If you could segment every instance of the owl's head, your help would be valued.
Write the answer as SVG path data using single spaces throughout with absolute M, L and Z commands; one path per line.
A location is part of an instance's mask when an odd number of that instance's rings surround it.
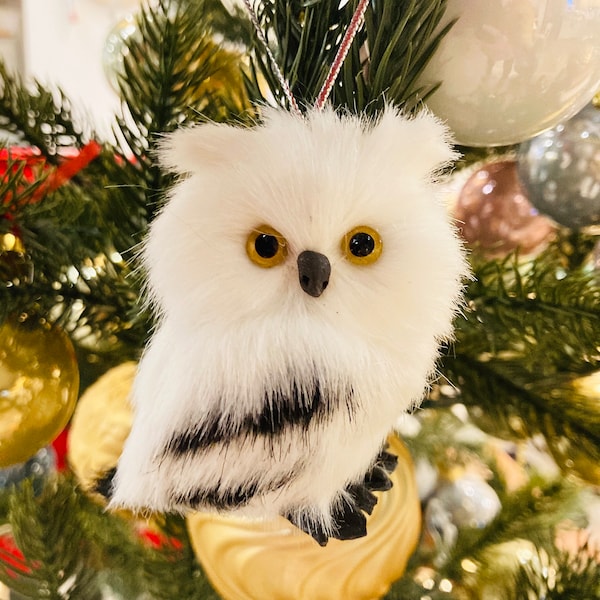
M 466 268 L 462 250 L 437 189 L 436 174 L 454 157 L 443 125 L 425 111 L 410 120 L 389 107 L 376 121 L 336 113 L 332 110 L 310 111 L 305 119 L 281 110 L 267 110 L 263 124 L 250 128 L 211 124 L 181 130 L 171 135 L 162 148 L 162 165 L 183 175 L 154 224 L 144 251 L 151 295 L 163 317 L 190 334 L 206 326 L 235 330 L 249 326 L 268 327 L 276 338 L 278 329 L 298 321 L 351 332 L 379 343 L 418 340 L 420 334 L 436 342 L 448 335 Z

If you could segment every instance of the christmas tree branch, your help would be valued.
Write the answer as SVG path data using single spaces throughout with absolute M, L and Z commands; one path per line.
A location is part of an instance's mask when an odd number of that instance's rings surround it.
M 187 535 L 183 517 L 162 517 L 153 525 L 160 534 L 158 545 L 152 546 L 136 530 L 136 520 L 107 512 L 104 507 L 82 493 L 70 476 L 59 475 L 47 483 L 37 495 L 29 481 L 2 493 L 2 505 L 9 509 L 0 516 L 4 522 L 10 524 L 13 537 L 24 556 L 21 569 L 17 570 L 8 563 L 0 560 L 0 579 L 16 590 L 33 598 L 41 597 L 59 600 L 91 600 L 103 597 L 101 592 L 106 574 L 110 573 L 110 584 L 112 591 L 126 598 L 143 597 L 159 600 L 178 598 L 209 600 L 218 600 L 196 560 Z
M 29 482 L 25 482 L 21 487 L 13 491 L 10 501 L 9 521 L 14 539 L 25 558 L 24 566 L 25 572 L 17 574 L 4 563 L 0 563 L 0 578 L 12 588 L 33 598 L 44 597 L 54 600 L 94 598 L 102 598 L 92 566 L 92 551 L 84 536 L 80 523 L 74 524 L 72 520 L 81 518 L 80 496 L 75 492 L 71 481 L 68 486 L 51 482 L 37 497 Z
M 557 600 L 600 597 L 600 557 L 597 551 L 586 544 L 575 554 L 565 551 L 550 555 L 542 550 L 538 550 L 532 560 L 520 565 L 505 593 L 502 600 L 511 600 L 517 590 L 520 595 L 529 598 L 543 598 L 547 600 Z
M 547 482 L 533 479 L 526 487 L 510 494 L 504 493 L 501 498 L 502 509 L 498 515 L 489 525 L 482 529 L 460 528 L 455 548 L 450 559 L 439 571 L 442 575 L 454 580 L 464 576 L 462 563 L 464 559 L 468 558 L 486 567 L 488 551 L 494 546 L 519 539 L 529 540 L 537 547 L 542 547 L 554 551 L 554 528 L 560 521 L 575 514 L 577 503 L 577 490 L 563 481 Z M 493 565 L 488 564 L 487 568 L 493 570 Z
M 66 148 L 80 148 L 89 138 L 89 132 L 84 132 L 82 128 L 75 124 L 69 101 L 60 89 L 52 90 L 46 88 L 36 81 L 27 86 L 18 75 L 9 73 L 4 63 L 0 59 L 0 130 L 4 129 L 16 136 L 19 141 L 38 148 L 46 158 L 50 164 L 58 164 L 60 150 Z
M 552 450 L 565 439 L 570 440 L 581 450 L 597 461 L 600 456 L 600 408 L 596 399 L 577 390 L 574 384 L 578 377 L 596 370 L 599 364 L 597 342 L 600 337 L 600 283 L 596 275 L 584 266 L 569 269 L 558 248 L 552 247 L 534 262 L 521 263 L 514 257 L 504 261 L 474 264 L 475 279 L 467 289 L 468 308 L 464 316 L 457 319 L 457 338 L 454 346 L 441 361 L 441 373 L 460 388 L 460 401 L 481 408 L 480 425 L 498 432 L 499 424 L 504 423 L 504 431 L 512 435 L 530 435 L 536 432 L 543 432 Z

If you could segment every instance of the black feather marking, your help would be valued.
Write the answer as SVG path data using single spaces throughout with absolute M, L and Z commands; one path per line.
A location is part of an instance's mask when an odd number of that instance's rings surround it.
M 259 484 L 255 483 L 246 483 L 236 487 L 227 489 L 213 488 L 209 489 L 201 488 L 184 493 L 172 494 L 171 499 L 175 504 L 182 505 L 192 508 L 199 508 L 202 506 L 210 506 L 216 508 L 228 510 L 239 508 L 245 505 L 257 494 Z
M 232 510 L 247 505 L 254 497 L 277 491 L 290 482 L 306 467 L 304 461 L 300 460 L 290 468 L 286 474 L 270 479 L 264 478 L 258 481 L 252 480 L 243 481 L 234 487 L 226 487 L 221 483 L 211 488 L 199 487 L 184 493 L 174 491 L 170 493 L 170 499 L 174 504 L 195 509 L 203 507 L 210 507 L 220 510 Z
M 104 473 L 100 478 L 95 481 L 92 491 L 96 492 L 100 494 L 109 501 L 112 496 L 114 489 L 113 485 L 114 479 L 116 475 L 117 468 L 113 467 Z
M 347 407 L 348 413 L 351 414 L 353 393 L 351 389 L 343 398 L 334 398 L 323 392 L 320 384 L 316 380 L 312 390 L 307 390 L 295 383 L 292 384 L 291 394 L 278 390 L 264 395 L 262 412 L 255 414 L 249 414 L 240 419 L 226 414 L 209 414 L 203 421 L 201 428 L 192 429 L 175 433 L 164 447 L 163 456 L 172 455 L 180 456 L 209 448 L 215 444 L 233 441 L 243 437 L 253 439 L 285 435 L 290 430 L 306 430 L 312 421 L 323 422 L 331 418 L 342 401 Z

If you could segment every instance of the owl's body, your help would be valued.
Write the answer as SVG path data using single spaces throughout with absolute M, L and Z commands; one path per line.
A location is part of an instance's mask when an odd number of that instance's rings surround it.
M 137 416 L 118 467 L 113 500 L 115 506 L 163 511 L 199 509 L 236 512 L 256 519 L 284 515 L 307 530 L 336 535 L 343 505 L 367 510 L 354 493 L 372 471 L 387 436 L 402 413 L 418 404 L 432 375 L 440 342 L 449 338 L 466 268 L 461 248 L 431 176 L 452 157 L 442 126 L 427 114 L 408 121 L 389 108 L 376 124 L 330 111 L 310 111 L 305 119 L 272 109 L 261 126 L 245 129 L 211 124 L 175 133 L 164 149 L 164 165 L 188 175 L 175 187 L 169 202 L 153 224 L 144 251 L 150 296 L 160 315 L 158 329 L 141 360 L 133 396 Z

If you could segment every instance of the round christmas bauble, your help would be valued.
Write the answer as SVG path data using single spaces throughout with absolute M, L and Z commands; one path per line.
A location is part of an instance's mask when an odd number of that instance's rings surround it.
M 102 64 L 104 71 L 109 83 L 114 91 L 120 93 L 119 82 L 119 78 L 125 75 L 124 63 L 124 57 L 128 52 L 126 45 L 128 38 L 137 33 L 137 25 L 133 16 L 130 15 L 120 20 L 111 30 L 106 38 L 102 54 Z
M 340 541 L 332 538 L 324 548 L 283 519 L 272 522 L 263 523 L 199 513 L 188 516 L 188 529 L 194 550 L 212 584 L 225 600 L 304 600 L 308 599 L 331 600 L 372 600 L 384 596 L 392 583 L 402 575 L 408 559 L 414 550 L 420 534 L 420 505 L 410 455 L 398 438 L 392 437 L 388 449 L 399 457 L 398 465 L 391 477 L 394 487 L 383 493 L 377 492 L 378 502 L 367 521 L 367 536 L 359 539 Z
M 519 180 L 516 163 L 512 161 L 499 161 L 482 166 L 470 175 L 459 194 L 454 209 L 454 216 L 463 237 L 471 247 L 476 247 L 490 256 L 501 256 L 518 248 L 524 254 L 532 253 L 548 241 L 555 230 L 555 225 L 546 217 L 539 214 L 538 210 L 531 205 Z
M 0 489 L 4 489 L 14 485 L 18 484 L 26 479 L 32 481 L 35 491 L 41 489 L 43 482 L 48 475 L 56 470 L 56 454 L 52 446 L 48 446 L 41 449 L 33 456 L 25 462 L 16 464 L 5 468 L 0 469 Z
M 443 564 L 451 552 L 457 540 L 459 528 L 476 528 L 480 529 L 488 525 L 497 515 L 501 508 L 499 497 L 493 488 L 479 476 L 468 473 L 441 486 L 427 504 L 424 517 L 426 535 L 432 540 L 437 550 L 439 563 Z
M 33 265 L 27 256 L 22 240 L 15 233 L 6 233 L 0 236 L 0 280 L 11 286 L 18 285 L 22 283 L 31 281 L 33 277 Z
M 449 0 L 440 28 L 457 19 L 424 70 L 420 84 L 442 84 L 426 101 L 429 108 L 448 123 L 459 143 L 470 146 L 495 146 L 519 143 L 573 115 L 592 99 L 600 85 L 600 0 L 487 0 L 475 2 L 468 0 Z
M 77 400 L 79 381 L 78 367 L 73 347 L 69 337 L 58 327 L 27 319 L 23 322 L 9 320 L 0 327 L 0 468 L 27 460 L 41 448 L 51 442 L 63 429 L 71 416 Z
M 86 389 L 79 401 L 72 420 L 69 432 L 67 456 L 68 462 L 84 489 L 93 490 L 97 488 L 97 482 L 115 467 L 131 428 L 133 414 L 129 399 L 130 393 L 137 367 L 136 362 L 127 362 L 111 369 Z
M 518 172 L 530 200 L 541 212 L 549 216 L 562 225 L 575 229 L 600 223 L 600 109 L 590 104 L 570 120 L 557 126 L 522 144 L 519 149 L 518 158 Z
M 182 72 L 204 69 L 207 74 L 206 78 L 198 85 L 189 87 L 187 100 L 190 107 L 197 108 L 209 98 L 215 100 L 224 95 L 232 107 L 241 112 L 250 107 L 243 71 L 244 62 L 240 49 L 231 44 L 224 43 L 221 39 L 210 39 L 205 37 L 198 39 L 198 48 L 202 48 L 199 58 L 192 62 L 183 62 L 180 66 Z M 108 34 L 103 49 L 102 62 L 105 75 L 112 89 L 120 94 L 120 80 L 126 77 L 125 60 L 129 52 L 129 44 L 137 38 L 141 41 L 139 24 L 135 16 L 129 15 L 118 22 Z

